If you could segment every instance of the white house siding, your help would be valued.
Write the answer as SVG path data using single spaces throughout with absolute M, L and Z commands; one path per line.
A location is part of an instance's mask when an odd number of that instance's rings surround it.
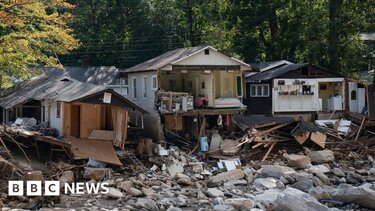
M 156 89 L 152 90 L 152 77 L 156 77 L 157 74 L 154 70 L 153 72 L 133 73 L 128 73 L 128 88 L 129 92 L 128 95 L 123 95 L 128 99 L 149 112 L 149 114 L 144 116 L 144 126 L 143 135 L 152 138 L 159 140 L 162 139 L 160 120 L 159 114 L 155 109 L 154 102 L 155 104 L 155 95 Z M 129 118 L 131 123 L 136 123 L 136 116 L 138 112 L 138 125 L 141 126 L 141 118 L 139 112 L 129 111 Z M 147 97 L 145 98 L 143 97 L 142 86 L 142 81 L 145 76 L 147 80 L 147 93 L 146 91 Z M 137 84 L 136 88 L 137 98 L 134 98 L 133 93 L 133 78 L 136 78 Z M 117 89 L 114 90 L 118 92 Z
M 63 102 L 61 102 L 60 107 L 60 116 L 61 117 L 57 118 L 57 103 L 56 101 L 52 101 L 46 100 L 41 103 L 45 108 L 45 121 L 49 121 L 49 123 L 50 127 L 55 128 L 57 132 L 57 136 L 61 136 L 62 134 L 62 126 L 63 108 Z
M 191 56 L 180 61 L 175 62 L 172 64 L 177 65 L 226 65 L 231 66 L 240 65 L 242 64 L 225 55 L 212 49 L 209 49 L 209 53 L 210 54 L 206 55 L 204 50 L 201 51 Z

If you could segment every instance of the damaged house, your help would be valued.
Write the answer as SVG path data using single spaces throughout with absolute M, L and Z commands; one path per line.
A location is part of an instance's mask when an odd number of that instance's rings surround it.
M 159 140 L 162 139 L 162 127 L 157 127 L 161 122 L 166 130 L 178 132 L 189 132 L 194 137 L 199 137 L 198 132 L 204 118 L 197 117 L 215 116 L 215 122 L 219 115 L 223 118 L 223 122 L 229 121 L 230 115 L 239 113 L 247 109 L 242 103 L 242 100 L 245 95 L 245 84 L 243 75 L 245 72 L 254 71 L 250 65 L 222 53 L 210 46 L 196 46 L 198 47 L 184 48 L 169 51 L 161 55 L 120 72 L 120 77 L 123 82 L 125 91 L 122 93 L 127 93 L 127 97 L 135 103 L 151 113 L 145 119 L 145 132 L 150 136 Z
M 128 121 L 128 111 L 133 110 L 142 114 L 148 113 L 147 112 L 111 89 L 104 86 L 100 86 L 89 83 L 83 83 L 64 74 L 58 75 L 45 73 L 31 79 L 17 83 L 12 87 L 1 92 L 0 105 L 3 109 L 3 118 L 4 122 L 9 123 L 15 120 L 19 117 L 25 117 L 34 118 L 42 124 L 47 123 L 46 127 L 55 128 L 55 137 L 74 137 L 80 139 L 87 139 L 95 131 L 110 132 L 113 143 L 123 149 L 127 137 Z
M 347 104 L 345 97 L 345 77 L 341 75 L 320 67 L 308 63 L 304 64 L 296 64 L 286 61 L 269 62 L 265 65 L 262 63 L 253 64 L 260 67 L 261 73 L 251 74 L 247 75 L 246 81 L 247 97 L 243 102 L 248 108 L 249 114 L 257 114 L 283 116 L 296 114 L 304 116 L 304 119 L 308 120 L 312 118 L 312 114 L 318 114 L 330 113 L 333 111 L 344 111 Z

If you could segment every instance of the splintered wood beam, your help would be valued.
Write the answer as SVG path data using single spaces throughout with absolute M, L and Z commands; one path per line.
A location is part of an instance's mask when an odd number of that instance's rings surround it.
M 366 114 L 363 118 L 359 129 L 355 139 L 354 141 L 357 141 L 359 137 L 359 135 L 361 131 L 367 116 Z
M 276 144 L 278 142 L 273 142 L 266 153 L 262 160 L 262 162 L 265 161 L 268 156 Z
M 265 135 L 273 131 L 288 125 L 292 123 L 287 123 L 279 125 L 276 126 L 261 132 L 255 135 L 259 137 L 260 136 L 261 136 Z

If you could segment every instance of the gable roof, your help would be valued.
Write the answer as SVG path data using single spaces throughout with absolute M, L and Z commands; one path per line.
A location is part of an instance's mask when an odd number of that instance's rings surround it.
M 58 76 L 65 75 L 71 77 L 71 78 L 84 83 L 89 83 L 99 85 L 107 85 L 112 83 L 117 76 L 119 69 L 113 66 L 89 66 L 85 67 L 77 66 L 64 66 L 64 69 L 60 68 L 52 67 L 34 67 L 30 69 L 40 70 L 48 75 L 54 76 Z
M 267 81 L 276 78 L 285 74 L 291 71 L 299 69 L 303 67 L 307 67 L 311 65 L 310 63 L 303 63 L 299 64 L 289 63 L 291 64 L 286 64 L 270 69 L 267 70 L 253 75 L 246 78 L 246 82 L 254 82 Z M 327 72 L 333 73 L 334 74 L 340 77 L 344 77 L 344 76 L 321 67 L 315 66 Z
M 76 101 L 83 98 L 100 92 L 107 91 L 113 93 L 115 92 L 111 89 L 109 89 L 104 86 L 100 86 L 89 83 L 83 83 L 79 81 L 74 79 L 70 79 L 64 75 L 57 76 L 45 74 L 43 74 L 33 78 L 16 84 L 12 87 L 8 89 L 3 91 L 0 95 L 0 106 L 6 109 L 12 108 L 17 105 L 23 104 L 31 100 L 53 100 L 67 102 L 71 102 Z M 127 99 L 121 96 L 121 99 L 124 103 L 124 107 L 127 106 L 139 111 L 142 113 L 146 113 L 148 112 L 133 103 Z
M 286 60 L 277 60 L 279 61 L 262 62 L 255 63 L 251 63 L 251 65 L 259 69 L 260 71 L 261 72 L 278 67 L 289 64 L 295 64 L 291 62 Z M 253 72 L 245 75 L 246 78 L 251 76 L 256 74 L 258 74 Z
M 181 48 L 169 51 L 163 54 L 146 61 L 129 68 L 122 71 L 122 72 L 126 73 L 137 72 L 154 71 L 164 67 L 170 64 L 172 64 L 183 60 L 189 57 L 206 49 L 211 49 L 215 51 L 219 51 L 218 50 L 210 46 L 206 45 L 204 46 L 200 46 L 185 48 Z M 246 66 L 251 67 L 250 65 L 231 57 L 230 58 L 242 65 Z

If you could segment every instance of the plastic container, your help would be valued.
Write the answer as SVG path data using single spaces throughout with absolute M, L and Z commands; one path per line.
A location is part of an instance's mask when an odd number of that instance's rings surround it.
M 205 136 L 204 136 L 200 138 L 200 148 L 202 152 L 207 152 L 208 150 L 208 146 L 209 148 L 208 143 L 208 138 Z

